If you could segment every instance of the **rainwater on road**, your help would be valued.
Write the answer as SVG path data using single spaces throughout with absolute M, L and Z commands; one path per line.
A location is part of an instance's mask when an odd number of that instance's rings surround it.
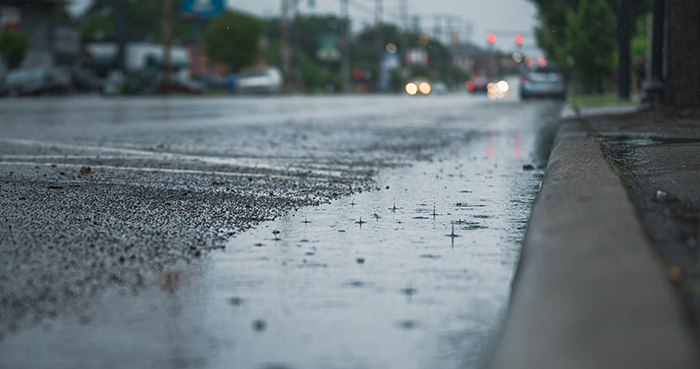
M 173 214 L 187 219 L 188 210 L 169 209 L 157 195 L 146 205 L 126 195 L 111 195 L 101 211 L 110 212 L 111 203 L 129 202 L 144 226 L 116 228 L 115 248 L 126 242 L 146 251 L 152 243 L 164 242 L 183 252 L 169 259 L 138 263 L 139 253 L 135 252 L 133 269 L 121 271 L 126 277 L 138 270 L 140 282 L 117 281 L 57 271 L 42 290 L 58 297 L 47 301 L 28 292 L 3 293 L 4 300 L 34 298 L 41 308 L 29 306 L 25 315 L 0 306 L 13 319 L 0 319 L 0 367 L 25 368 L 153 368 L 477 368 L 506 308 L 512 279 L 531 206 L 538 189 L 560 104 L 550 101 L 520 102 L 512 96 L 493 101 L 484 96 L 453 95 L 422 97 L 397 96 L 128 99 L 77 98 L 3 101 L 0 163 L 2 202 L 24 204 L 1 214 L 8 223 L 34 219 L 32 213 L 69 211 L 32 205 L 23 190 L 40 182 L 42 191 L 82 191 L 88 198 L 105 186 L 192 191 L 203 198 L 185 200 L 185 206 L 206 204 L 207 213 L 193 220 L 174 221 L 173 239 L 145 235 Z M 33 254 L 7 263 L 1 283 L 36 286 L 40 279 L 27 283 L 18 264 L 47 263 L 40 247 Z M 66 292 L 53 286 L 76 279 L 95 286 L 90 293 Z M 84 253 L 66 269 L 109 260 L 110 255 Z M 45 242 L 49 245 L 77 220 L 72 217 L 52 226 Z M 71 238 L 71 253 L 91 247 L 101 236 Z M 255 216 L 240 218 L 232 197 L 250 200 Z M 25 243 L 44 242 L 18 233 L 32 234 L 33 228 L 17 225 L 11 236 Z M 64 178 L 87 164 L 92 163 L 91 173 Z M 94 227 L 111 227 L 93 216 Z M 108 261 L 96 270 L 108 273 Z M 45 201 L 67 201 L 59 196 Z

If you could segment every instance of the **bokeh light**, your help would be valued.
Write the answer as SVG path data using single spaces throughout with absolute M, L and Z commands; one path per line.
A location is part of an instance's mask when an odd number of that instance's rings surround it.
M 546 61 L 545 57 L 540 55 L 537 59 L 537 62 L 539 66 L 544 67 L 547 65 L 547 61 Z
M 534 64 L 534 62 L 532 58 L 528 57 L 527 56 L 524 60 L 524 62 L 528 67 L 532 67 Z
M 519 34 L 517 34 L 514 36 L 514 40 L 516 44 L 521 45 L 522 45 L 523 41 L 523 37 Z
M 496 84 L 495 84 L 491 82 L 487 84 L 487 89 L 488 93 L 495 93 L 496 91 Z
M 363 71 L 360 69 L 359 68 L 355 68 L 352 72 L 352 76 L 356 79 L 362 79 L 363 75 Z
M 470 81 L 467 81 L 465 84 L 466 89 L 470 91 L 473 91 L 475 89 L 475 85 L 474 82 Z
M 509 86 L 507 82 L 503 80 L 500 80 L 496 85 L 497 90 L 501 92 L 505 93 L 509 90 Z
M 405 87 L 406 92 L 410 95 L 415 95 L 418 91 L 418 86 L 415 85 L 417 84 L 410 82 L 412 83 L 408 83 Z
M 419 86 L 420 92 L 424 94 L 429 94 L 431 90 L 431 88 L 430 84 L 426 82 L 422 82 Z
M 386 46 L 386 51 L 391 54 L 392 54 L 396 53 L 398 49 L 397 46 L 393 43 L 388 43 Z
M 519 53 L 519 52 L 515 52 L 512 54 L 512 58 L 515 63 L 520 63 L 522 60 L 522 54 Z
M 495 34 L 491 33 L 488 33 L 487 35 L 487 39 L 489 43 L 494 43 L 496 42 L 496 38 Z

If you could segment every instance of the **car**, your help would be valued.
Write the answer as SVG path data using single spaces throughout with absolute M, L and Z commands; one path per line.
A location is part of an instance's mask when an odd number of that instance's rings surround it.
M 447 93 L 448 89 L 447 85 L 442 81 L 438 80 L 439 81 L 434 81 L 431 85 L 433 94 L 434 93 L 440 95 Z
M 282 92 L 284 80 L 281 71 L 275 67 L 265 67 L 263 68 L 242 71 L 237 74 L 235 82 L 236 92 L 243 94 L 276 94 Z
M 405 87 L 405 91 L 411 96 L 420 95 L 426 95 L 430 94 L 433 89 L 428 79 L 420 77 L 416 77 L 408 82 Z
M 479 77 L 475 77 L 465 82 L 465 86 L 467 90 L 471 93 L 487 93 L 488 91 L 487 87 L 488 83 L 481 78 Z
M 168 86 L 168 91 L 173 92 L 178 92 L 192 94 L 199 94 L 204 92 L 206 88 L 203 84 L 197 81 L 187 78 L 179 77 L 175 76 L 175 78 L 171 78 L 170 82 Z M 164 86 L 160 87 L 163 88 Z
M 205 74 L 200 74 L 192 76 L 191 80 L 198 83 L 202 85 L 205 90 L 219 89 L 222 90 L 226 88 L 226 79 L 216 74 L 212 73 L 203 73 Z
M 15 70 L 8 73 L 4 84 L 2 88 L 2 94 L 11 96 L 30 95 L 40 95 L 59 92 L 67 94 L 73 92 L 73 86 L 70 72 L 63 68 L 54 68 L 27 68 Z
M 538 97 L 555 97 L 563 99 L 566 97 L 566 80 L 560 69 L 555 66 L 547 66 L 543 67 L 538 67 L 531 69 L 520 75 L 520 86 L 519 90 L 521 98 Z

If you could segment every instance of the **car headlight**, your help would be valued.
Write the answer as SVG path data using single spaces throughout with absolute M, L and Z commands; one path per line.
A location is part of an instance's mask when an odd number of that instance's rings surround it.
M 429 94 L 431 90 L 431 86 L 427 82 L 423 82 L 419 84 L 419 89 L 422 94 Z
M 410 82 L 412 83 L 408 83 L 405 87 L 406 92 L 410 95 L 415 95 L 418 91 L 418 86 L 415 85 L 417 84 Z

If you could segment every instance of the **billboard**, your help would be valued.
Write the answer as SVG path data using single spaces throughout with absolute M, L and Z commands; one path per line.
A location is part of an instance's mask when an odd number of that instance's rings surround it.
M 224 9 L 224 0 L 182 0 L 182 7 L 181 16 L 186 19 L 207 19 L 223 11 Z

